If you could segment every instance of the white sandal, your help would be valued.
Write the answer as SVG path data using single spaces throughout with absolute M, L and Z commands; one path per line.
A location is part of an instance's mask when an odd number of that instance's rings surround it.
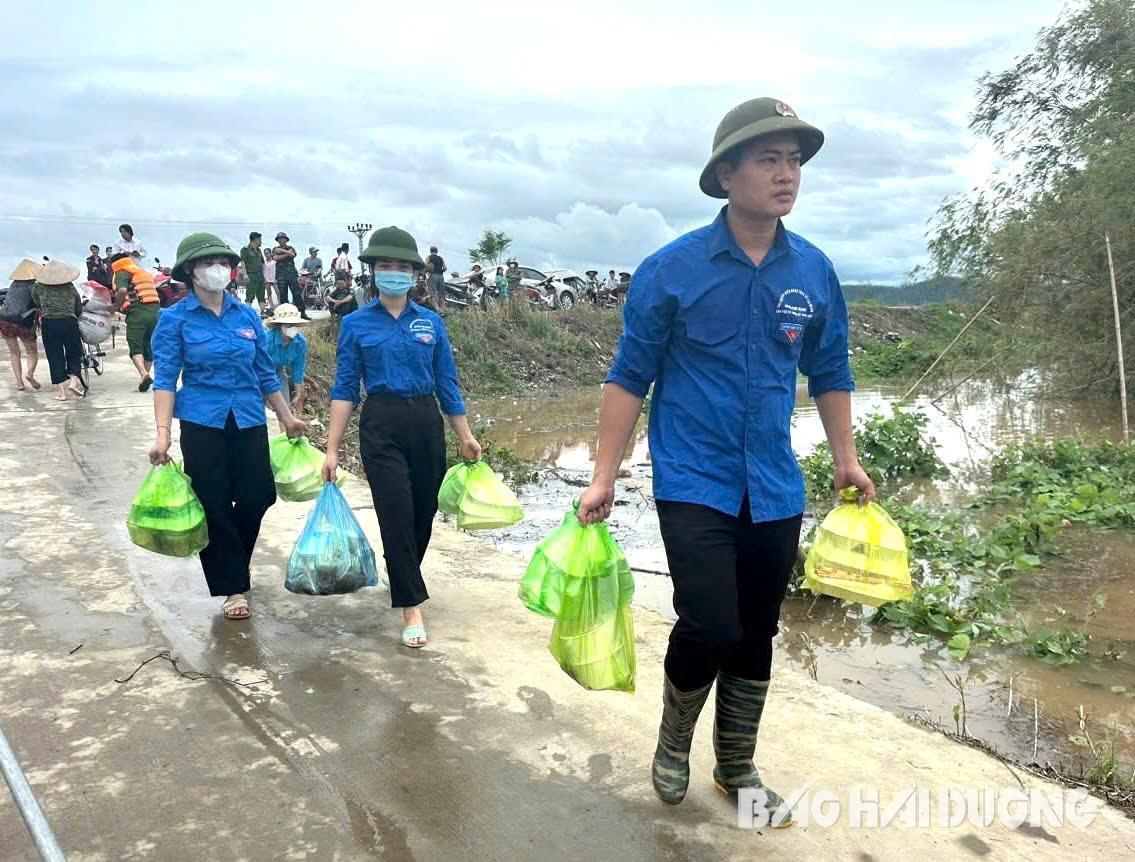
M 228 597 L 222 606 L 222 613 L 226 620 L 248 620 L 251 614 L 249 602 L 244 595 Z M 247 613 L 241 614 L 235 612 L 246 609 Z

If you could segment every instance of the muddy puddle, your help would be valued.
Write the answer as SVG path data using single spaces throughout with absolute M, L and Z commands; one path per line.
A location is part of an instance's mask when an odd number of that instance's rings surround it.
M 963 677 L 968 731 L 1013 758 L 1071 766 L 1088 759 L 1077 717 L 1082 706 L 1092 740 L 1102 742 L 1107 727 L 1115 726 L 1117 755 L 1130 773 L 1135 758 L 1135 533 L 1082 529 L 1063 537 L 1060 554 L 1043 572 L 1019 582 L 1017 607 L 1032 626 L 1084 628 L 1091 636 L 1092 660 L 1060 669 L 1004 649 L 985 650 L 964 662 L 952 660 L 939 640 L 920 645 L 910 634 L 864 621 L 856 607 L 809 595 L 788 598 L 784 608 L 777 657 L 828 684 L 895 713 L 921 717 L 954 730 L 959 693 L 945 678 Z M 891 492 L 934 509 L 948 507 L 974 490 L 989 457 L 1002 445 L 1035 437 L 1114 438 L 1119 422 L 1117 406 L 1101 402 L 1061 402 L 1036 399 L 1024 377 L 1011 385 L 971 381 L 950 392 L 931 392 L 917 400 L 930 419 L 928 433 L 953 474 L 945 481 L 912 483 Z M 488 538 L 500 549 L 523 556 L 562 519 L 571 499 L 590 478 L 601 389 L 594 387 L 533 400 L 488 400 L 472 405 L 471 416 L 493 441 L 546 468 L 542 481 L 522 490 L 526 522 Z M 625 465 L 619 500 L 610 524 L 638 573 L 636 603 L 673 618 L 666 564 L 650 493 L 650 463 L 643 421 Z M 801 389 L 793 422 L 793 446 L 801 455 L 825 438 L 815 407 Z M 863 387 L 853 395 L 856 417 L 888 408 L 903 395 L 903 387 Z M 1092 613 L 1096 594 L 1107 595 L 1106 606 Z

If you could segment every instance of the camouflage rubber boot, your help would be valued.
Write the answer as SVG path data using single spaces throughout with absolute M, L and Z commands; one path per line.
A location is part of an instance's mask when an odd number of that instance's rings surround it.
M 735 799 L 742 788 L 763 788 L 767 796 L 766 807 L 772 816 L 784 803 L 784 799 L 764 785 L 753 762 L 759 726 L 769 685 L 768 681 L 747 680 L 719 672 L 716 689 L 714 731 L 714 746 L 716 765 L 713 771 L 714 782 L 719 790 Z M 773 825 L 790 825 L 792 816 L 784 811 L 779 817 L 784 821 L 778 824 L 775 817 Z
M 652 782 L 657 795 L 665 804 L 676 805 L 685 798 L 689 782 L 689 754 L 696 722 L 706 700 L 712 683 L 703 688 L 687 692 L 678 691 L 666 676 L 664 681 L 663 710 L 657 746 L 652 765 Z

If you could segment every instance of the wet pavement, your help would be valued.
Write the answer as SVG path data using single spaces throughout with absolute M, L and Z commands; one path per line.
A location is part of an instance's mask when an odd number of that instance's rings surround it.
M 584 692 L 560 671 L 545 649 L 549 622 L 526 611 L 514 597 L 523 562 L 440 524 L 427 561 L 429 647 L 415 653 L 397 645 L 402 621 L 380 589 L 343 597 L 301 597 L 283 591 L 283 566 L 309 506 L 279 503 L 268 514 L 254 563 L 253 620 L 224 622 L 195 562 L 154 556 L 130 544 L 123 520 L 144 472 L 152 428 L 151 398 L 134 390 L 135 378 L 120 347 L 86 401 L 55 403 L 48 392 L 15 393 L 6 361 L 0 361 L 0 719 L 70 860 L 600 859 L 657 860 L 847 858 L 903 859 L 920 852 L 947 856 L 1044 859 L 1130 857 L 1135 850 L 1135 824 L 1104 807 L 1086 829 L 922 828 L 851 829 L 846 822 L 771 832 L 739 830 L 735 806 L 711 788 L 711 708 L 703 718 L 693 752 L 694 779 L 686 803 L 672 810 L 656 802 L 648 783 L 656 729 L 667 622 L 645 609 L 636 614 L 639 660 L 638 693 Z M 909 786 L 1017 787 L 1014 777 L 1000 763 L 790 671 L 777 675 L 762 732 L 761 770 L 774 787 L 878 787 L 884 801 Z M 33 859 L 31 844 L 12 805 L 0 790 L 0 860 Z M 377 548 L 377 529 L 365 487 L 350 481 L 344 490 Z M 168 650 L 188 677 L 162 657 L 131 671 Z
M 818 680 L 902 716 L 917 716 L 955 730 L 954 710 L 960 695 L 946 677 L 965 680 L 968 732 L 1021 762 L 1058 763 L 1071 775 L 1090 758 L 1078 713 L 1082 708 L 1088 733 L 1097 743 L 1113 733 L 1123 774 L 1135 769 L 1135 583 L 1135 533 L 1085 528 L 1064 531 L 1060 554 L 1047 561 L 1045 571 L 1018 579 L 1018 608 L 1030 627 L 1083 629 L 1091 638 L 1092 659 L 1071 667 L 1053 667 L 1014 648 L 978 650 L 964 662 L 952 659 L 941 639 L 919 640 L 900 630 L 866 621 L 857 607 L 803 593 L 786 599 L 775 661 L 814 675 Z M 1026 374 L 1009 385 L 981 379 L 924 390 L 917 405 L 929 418 L 927 433 L 952 473 L 947 480 L 892 483 L 880 489 L 885 503 L 896 498 L 940 511 L 963 501 L 984 480 L 989 457 L 1004 445 L 1033 438 L 1119 439 L 1119 408 L 1116 402 L 1036 398 L 1034 376 Z M 595 447 L 600 387 L 587 387 L 533 399 L 496 398 L 472 404 L 473 413 L 494 441 L 545 467 L 540 482 L 521 489 L 527 519 L 521 524 L 487 537 L 497 548 L 523 556 L 563 517 L 566 502 L 589 480 Z M 639 603 L 673 620 L 666 560 L 650 495 L 650 465 L 644 419 L 623 465 L 631 477 L 623 481 L 610 525 L 638 573 Z M 800 455 L 809 453 L 825 437 L 814 403 L 801 386 L 793 419 L 793 446 Z M 907 386 L 866 384 L 852 395 L 856 418 L 887 410 L 905 393 Z M 1102 609 L 1094 604 L 1100 594 L 1106 599 Z

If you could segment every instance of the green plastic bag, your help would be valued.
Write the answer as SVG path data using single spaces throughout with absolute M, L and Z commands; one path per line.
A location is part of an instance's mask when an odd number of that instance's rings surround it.
M 442 514 L 453 515 L 458 514 L 461 499 L 465 492 L 466 478 L 472 462 L 463 462 L 454 465 L 445 474 L 438 496 L 438 509 Z
M 289 438 L 284 434 L 269 441 L 269 451 L 277 494 L 280 499 L 290 502 L 305 502 L 315 499 L 322 490 L 324 483 L 321 473 L 325 454 L 310 443 L 305 436 Z M 337 473 L 336 484 L 342 486 L 346 474 L 341 469 Z
M 510 526 L 523 520 L 523 511 L 515 494 L 504 482 L 483 460 L 468 466 L 465 476 L 465 488 L 458 505 L 457 526 L 463 530 L 486 530 Z
M 878 503 L 870 503 L 864 506 L 851 502 L 857 493 L 854 489 L 844 489 L 840 498 L 848 501 L 831 511 L 821 524 L 805 562 L 805 585 L 815 592 L 877 607 L 889 602 L 909 599 L 912 595 L 906 539 L 901 529 Z
M 346 499 L 336 485 L 328 483 L 323 488 L 290 555 L 286 571 L 285 588 L 290 592 L 309 595 L 330 595 L 351 593 L 367 586 L 372 587 L 380 583 L 374 551 Z
M 203 509 L 191 486 L 191 481 L 179 465 L 172 462 L 150 468 L 134 500 L 127 521 L 128 533 L 136 545 L 159 554 L 175 557 L 191 557 L 208 545 L 208 530 Z
M 548 645 L 549 650 L 564 671 L 586 689 L 634 692 L 635 687 L 636 657 L 631 601 L 634 590 L 633 576 L 624 555 L 604 523 L 582 526 L 578 519 L 575 505 L 563 521 L 538 547 L 521 581 L 519 596 L 526 606 L 536 612 L 556 619 Z
M 566 514 L 561 524 L 538 545 L 521 581 L 518 594 L 525 606 L 536 613 L 553 618 L 558 617 L 566 596 L 569 604 L 577 599 L 586 580 L 610 577 L 618 586 L 618 600 L 629 605 L 634 593 L 633 577 L 624 555 L 605 523 L 582 526 L 578 520 L 576 503 Z
M 629 605 L 619 605 L 607 612 L 596 615 L 583 614 L 578 618 L 560 618 L 554 625 L 548 648 L 563 670 L 587 690 L 613 690 L 631 693 L 635 692 L 636 656 L 632 609 Z

